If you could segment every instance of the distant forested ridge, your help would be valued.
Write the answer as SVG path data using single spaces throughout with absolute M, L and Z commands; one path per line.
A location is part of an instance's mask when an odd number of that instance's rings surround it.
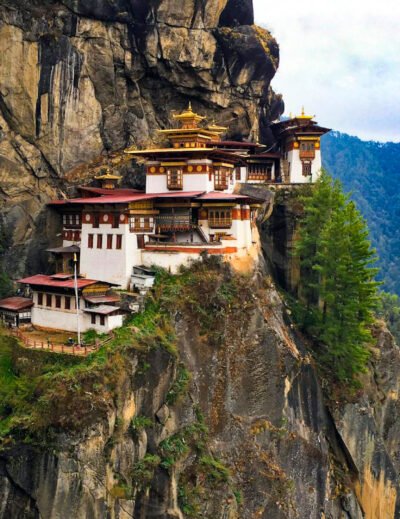
M 366 219 L 369 227 L 372 241 L 378 252 L 381 271 L 379 278 L 384 281 L 383 290 L 400 295 L 400 143 L 382 143 L 371 141 L 363 141 L 358 138 L 337 132 L 331 132 L 322 138 L 323 165 L 334 177 L 340 179 L 343 184 L 345 191 L 352 193 L 352 197 L 356 202 L 358 208 Z

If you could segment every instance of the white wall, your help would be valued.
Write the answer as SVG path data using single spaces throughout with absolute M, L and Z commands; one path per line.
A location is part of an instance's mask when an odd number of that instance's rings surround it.
M 110 331 L 123 325 L 123 321 L 124 315 L 111 315 L 105 316 L 105 324 L 103 325 L 100 324 L 100 316 L 96 314 L 96 324 L 92 324 L 91 319 L 92 314 L 88 313 L 84 313 L 83 318 L 84 326 L 84 330 L 94 329 L 101 333 L 106 333 Z
M 288 160 L 290 163 L 290 183 L 306 183 L 315 182 L 318 178 L 321 172 L 321 150 L 315 150 L 315 158 L 311 161 L 312 167 L 312 174 L 311 178 L 303 176 L 302 171 L 302 161 L 300 160 L 300 156 L 299 149 L 293 149 L 288 154 Z
M 31 321 L 33 325 L 45 328 L 75 332 L 77 331 L 77 320 L 75 311 L 72 312 L 61 309 L 41 307 L 35 305 L 32 309 L 32 314 Z M 83 324 L 83 319 L 82 312 L 80 312 L 80 322 L 82 331 L 84 331 Z
M 80 274 L 88 278 L 117 284 L 123 288 L 127 288 L 129 284 L 133 266 L 141 264 L 141 251 L 137 249 L 137 234 L 129 232 L 129 224 L 120 224 L 119 229 L 113 229 L 110 224 L 100 224 L 99 228 L 95 228 L 90 224 L 82 224 L 82 241 L 80 261 Z M 113 234 L 113 249 L 107 249 L 107 234 Z M 122 235 L 122 247 L 119 251 L 115 248 L 116 244 L 116 235 Z M 97 249 L 97 234 L 102 234 L 103 238 L 102 249 Z M 88 248 L 88 237 L 89 233 L 94 235 L 93 246 L 92 250 Z

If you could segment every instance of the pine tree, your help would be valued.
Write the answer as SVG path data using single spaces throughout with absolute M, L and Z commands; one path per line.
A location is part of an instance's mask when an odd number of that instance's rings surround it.
M 373 320 L 373 311 L 377 302 L 377 289 L 378 283 L 373 280 L 378 270 L 371 267 L 375 260 L 375 251 L 371 249 L 365 222 L 361 217 L 354 204 L 342 191 L 340 183 L 334 182 L 327 173 L 323 172 L 320 179 L 316 184 L 312 195 L 304 200 L 305 217 L 301 225 L 297 251 L 299 255 L 302 274 L 300 297 L 304 304 L 305 310 L 301 318 L 303 326 L 323 345 L 319 358 L 334 374 L 339 381 L 352 382 L 356 374 L 365 371 L 369 355 L 367 344 L 371 339 L 369 327 Z

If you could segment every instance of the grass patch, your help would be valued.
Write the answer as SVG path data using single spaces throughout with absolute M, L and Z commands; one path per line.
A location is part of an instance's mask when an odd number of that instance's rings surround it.
M 168 405 L 172 405 L 176 404 L 181 397 L 187 393 L 189 386 L 191 378 L 191 374 L 185 367 L 181 362 L 178 367 L 177 374 L 175 379 L 168 392 L 166 397 L 166 401 Z

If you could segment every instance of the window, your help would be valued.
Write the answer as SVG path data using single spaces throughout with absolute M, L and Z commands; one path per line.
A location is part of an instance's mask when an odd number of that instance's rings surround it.
M 62 220 L 63 218 L 63 225 L 66 225 L 67 223 L 67 216 L 68 215 L 64 214 Z
M 43 293 L 38 293 L 38 296 L 37 303 L 40 307 L 41 306 L 43 305 Z
M 61 296 L 57 295 L 55 297 L 55 304 L 56 308 L 60 309 L 61 307 Z
M 107 237 L 107 249 L 112 249 L 113 236 L 112 234 L 108 234 Z
M 144 217 L 136 216 L 130 218 L 130 232 L 152 232 L 154 227 L 154 218 L 152 217 Z
M 71 308 L 71 298 L 67 296 L 65 296 L 64 306 L 66 310 L 70 310 Z
M 254 164 L 249 164 L 248 169 L 248 181 L 270 181 L 272 177 L 272 164 L 252 163 Z
M 168 189 L 172 190 L 176 189 L 177 190 L 183 189 L 183 173 L 182 169 L 176 168 L 169 168 L 167 171 L 167 185 Z
M 93 228 L 99 228 L 100 220 L 99 214 L 94 214 L 93 219 Z
M 302 172 L 303 176 L 311 176 L 312 172 L 312 163 L 310 162 L 303 161 L 302 164 Z
M 88 234 L 88 248 L 93 248 L 93 243 L 94 235 L 92 234 Z
M 312 159 L 315 158 L 315 143 L 313 142 L 301 142 L 300 145 L 300 158 L 308 159 Z
M 122 235 L 117 235 L 116 238 L 116 249 L 122 249 Z
M 230 228 L 232 225 L 232 210 L 224 208 L 217 208 L 215 209 L 209 209 L 208 216 L 208 220 L 210 228 Z
M 214 188 L 217 190 L 224 190 L 228 188 L 229 172 L 228 174 L 225 168 L 216 168 L 214 172 Z
M 120 216 L 119 214 L 115 214 L 113 215 L 112 216 L 112 228 L 119 228 L 120 220 Z
M 46 294 L 46 306 L 48 307 L 52 307 L 52 295 L 50 294 Z
M 104 315 L 100 315 L 100 325 L 103 326 L 105 325 L 105 317 Z
M 100 249 L 102 248 L 102 242 L 103 242 L 102 238 L 102 234 L 98 234 L 97 237 L 97 248 Z
M 95 325 L 96 323 L 96 315 L 92 313 L 91 316 L 91 324 Z

